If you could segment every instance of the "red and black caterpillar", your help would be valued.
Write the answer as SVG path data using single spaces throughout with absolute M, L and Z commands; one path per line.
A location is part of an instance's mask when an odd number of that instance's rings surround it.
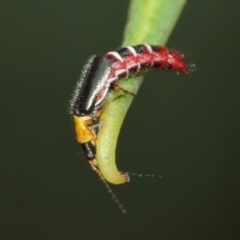
M 160 68 L 184 73 L 184 74 L 188 73 L 188 69 L 182 55 L 175 51 L 172 51 L 165 47 L 160 46 L 156 46 L 145 44 L 140 45 L 123 47 L 116 51 L 108 52 L 104 57 L 110 61 L 111 66 L 111 70 L 105 86 L 102 90 L 96 102 L 96 106 L 105 96 L 108 91 L 109 86 L 117 80 L 128 77 L 132 74 L 138 74 L 140 71 L 149 69 L 150 68 Z
M 179 53 L 172 51 L 165 47 L 157 46 L 153 46 L 145 44 L 141 44 L 143 45 L 139 45 L 131 47 L 124 47 L 114 52 L 109 52 L 104 56 L 109 59 L 112 63 L 110 75 L 108 81 L 110 83 L 118 78 L 128 77 L 128 73 L 137 73 L 142 70 L 150 68 L 162 68 L 164 69 L 178 71 L 183 73 L 187 73 L 188 71 L 187 67 L 183 58 Z

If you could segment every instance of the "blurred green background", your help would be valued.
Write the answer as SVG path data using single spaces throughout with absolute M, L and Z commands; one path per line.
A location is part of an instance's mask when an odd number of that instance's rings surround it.
M 82 67 L 91 54 L 103 54 L 121 45 L 129 1 L 90 0 L 86 1 L 32 1 L 26 0 L 20 1 L 2 0 L 0 14 L 1 43 L 0 100 L 1 105 L 0 198 L 0 239 L 61 239 L 66 240 L 87 239 L 175 239 L 240 239 L 240 195 L 239 191 L 240 175 L 240 130 L 239 126 L 240 82 L 239 77 L 240 43 L 240 2 L 235 0 L 203 1 L 188 1 L 186 6 L 166 46 L 183 51 L 188 62 L 196 63 L 198 70 L 187 76 L 161 71 L 154 71 L 149 72 L 125 120 L 118 143 L 116 155 L 119 169 L 139 173 L 154 173 L 163 175 L 162 179 L 150 179 L 132 178 L 130 183 L 119 186 L 111 186 L 114 192 L 128 210 L 126 215 L 121 213 L 94 172 L 90 168 L 81 151 L 80 146 L 76 143 L 72 119 L 68 114 L 68 103 Z

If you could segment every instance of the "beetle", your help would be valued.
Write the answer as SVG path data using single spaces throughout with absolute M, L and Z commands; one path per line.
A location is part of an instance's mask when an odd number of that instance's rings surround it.
M 124 208 L 112 192 L 105 179 L 105 177 L 100 171 L 96 157 L 97 146 L 96 145 L 97 134 L 100 126 L 100 117 L 103 110 L 106 105 L 106 97 L 109 91 L 114 90 L 120 90 L 133 96 L 135 96 L 135 94 L 123 89 L 117 85 L 117 81 L 123 78 L 128 78 L 129 76 L 136 75 L 151 68 L 160 68 L 180 72 L 185 74 L 188 73 L 188 68 L 182 55 L 176 51 L 172 51 L 165 47 L 159 46 L 154 46 L 146 44 L 139 44 L 141 45 L 123 47 L 115 51 L 109 52 L 103 56 L 93 55 L 87 62 L 83 69 L 81 77 L 76 86 L 70 104 L 70 113 L 73 115 L 77 140 L 82 146 L 83 153 L 93 169 L 104 183 L 108 190 L 112 195 L 113 199 L 118 203 L 120 209 L 125 212 Z M 110 182 L 116 184 L 128 182 L 130 173 L 126 173 L 118 172 L 123 180 Z M 151 175 L 131 174 L 139 176 L 159 177 L 159 176 Z M 116 166 L 114 162 L 112 172 L 116 171 Z
M 110 89 L 116 90 L 120 90 L 135 96 L 135 94 L 127 91 L 117 86 L 116 82 L 121 79 L 129 77 L 131 75 L 137 74 L 150 68 L 159 68 L 181 72 L 185 74 L 188 73 L 188 68 L 181 54 L 175 51 L 172 51 L 165 47 L 159 46 L 154 46 L 146 44 L 139 44 L 141 45 L 123 47 L 115 51 L 111 51 L 103 56 L 99 56 L 93 55 L 88 61 L 83 69 L 81 78 L 76 87 L 71 101 L 70 102 L 70 111 L 74 118 L 75 128 L 78 142 L 82 144 L 82 148 L 86 158 L 90 161 L 95 158 L 95 153 L 97 132 L 99 127 L 99 120 L 101 113 L 103 107 L 106 103 L 105 99 Z M 129 180 L 128 176 L 124 176 L 125 181 Z
M 115 51 L 108 52 L 104 57 L 93 55 L 88 61 L 84 68 L 79 82 L 78 82 L 70 102 L 70 111 L 74 118 L 74 119 L 78 142 L 84 143 L 96 140 L 96 135 L 90 127 L 96 125 L 99 119 L 99 115 L 98 111 L 104 106 L 105 102 L 106 96 L 110 89 L 121 90 L 134 96 L 136 95 L 121 88 L 116 85 L 117 80 L 129 77 L 129 75 L 135 75 L 144 70 L 151 68 L 161 68 L 181 72 L 185 74 L 188 73 L 188 68 L 184 60 L 182 55 L 175 51 L 172 51 L 165 47 L 159 46 L 154 46 L 146 44 L 139 44 L 141 45 L 123 47 Z

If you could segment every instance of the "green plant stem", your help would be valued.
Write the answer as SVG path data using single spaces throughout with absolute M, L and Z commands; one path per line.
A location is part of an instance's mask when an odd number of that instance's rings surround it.
M 186 0 L 132 0 L 130 6 L 127 24 L 125 30 L 123 46 L 134 45 L 145 43 L 153 45 L 165 45 L 166 42 L 176 23 L 185 4 Z M 101 116 L 100 121 L 101 126 L 98 134 L 97 145 L 97 159 L 101 173 L 108 182 L 119 184 L 126 182 L 126 178 L 121 180 L 123 177 L 121 173 L 119 173 L 115 163 L 115 151 L 118 137 L 123 120 L 132 102 L 133 98 L 130 94 L 127 94 L 122 97 L 109 103 L 104 110 Z M 127 90 L 136 94 L 143 80 L 143 74 L 139 75 L 139 76 L 124 80 L 119 81 L 118 85 Z M 113 98 L 120 94 L 112 92 L 109 96 L 109 99 L 115 99 Z

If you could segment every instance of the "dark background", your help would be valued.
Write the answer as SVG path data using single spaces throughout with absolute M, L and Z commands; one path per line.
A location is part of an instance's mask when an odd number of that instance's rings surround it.
M 147 76 L 127 116 L 120 135 L 116 154 L 119 169 L 141 173 L 160 173 L 163 179 L 149 179 L 133 178 L 129 184 L 111 187 L 128 211 L 126 215 L 122 214 L 106 191 L 102 183 L 90 168 L 76 142 L 72 119 L 68 114 L 68 102 L 83 65 L 91 54 L 103 54 L 118 47 L 121 43 L 127 15 L 128 1 L 31 1 L 2 1 L 1 3 L 0 24 L 1 33 L 0 94 L 1 113 L 0 134 L 1 143 L 0 160 L 0 239 L 62 239 L 66 240 L 85 239 L 211 239 L 240 239 L 240 196 L 239 191 L 240 169 L 239 87 L 240 33 L 239 29 L 240 13 L 240 1 L 188 1 L 180 19 L 168 42 L 167 46 L 184 52 L 188 62 L 195 62 L 198 70 L 187 76 L 161 71 L 151 71 Z

